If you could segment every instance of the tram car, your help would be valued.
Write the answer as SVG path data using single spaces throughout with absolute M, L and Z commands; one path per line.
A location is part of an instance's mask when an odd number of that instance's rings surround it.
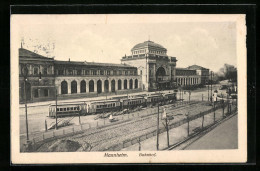
M 62 105 L 57 105 L 57 117 L 62 117 L 78 115 L 81 113 L 82 104 L 60 104 Z M 56 116 L 56 105 L 50 105 L 49 108 L 49 117 L 55 118 Z
M 87 110 L 88 108 L 87 113 L 89 114 L 100 113 L 105 112 L 116 111 L 120 110 L 121 104 L 119 100 L 100 100 L 98 101 L 92 101 L 87 103 Z
M 164 103 L 162 104 L 167 104 L 172 103 L 177 100 L 176 99 L 176 92 L 170 92 L 166 93 L 150 93 L 132 96 L 123 96 L 106 100 L 86 101 L 77 102 L 73 103 L 67 103 L 65 102 L 62 104 L 57 105 L 57 117 L 62 117 L 80 115 L 87 115 L 105 112 L 117 111 L 127 109 L 132 109 L 141 106 L 146 106 L 144 107 L 155 105 L 160 102 Z M 50 105 L 49 110 L 49 117 L 56 117 L 56 106 L 54 105 Z
M 126 98 L 127 99 L 122 99 L 120 100 L 121 104 L 121 109 L 127 109 L 125 108 L 129 109 L 132 109 L 139 106 L 143 106 L 146 102 L 146 100 L 142 97 L 132 96 L 134 97 Z

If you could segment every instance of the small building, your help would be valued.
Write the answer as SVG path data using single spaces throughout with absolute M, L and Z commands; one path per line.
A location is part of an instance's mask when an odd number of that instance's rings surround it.
M 196 70 L 197 75 L 199 75 L 201 80 L 201 84 L 207 84 L 209 80 L 209 69 L 205 68 L 201 66 L 196 65 L 192 65 L 186 68 L 189 69 Z
M 24 92 L 26 92 L 26 98 L 28 102 L 37 101 L 41 101 L 53 99 L 55 98 L 55 86 L 54 65 L 54 59 L 52 58 L 45 57 L 43 56 L 22 48 L 20 48 L 19 51 L 19 98 L 20 102 L 23 102 L 25 98 L 24 93 Z M 28 71 L 27 81 L 25 83 L 24 79 L 23 72 L 25 66 L 27 67 Z M 25 91 L 24 90 L 24 85 L 26 85 L 26 91 Z
M 176 68 L 176 75 L 177 85 L 181 86 L 185 86 L 196 85 L 201 84 L 201 76 L 197 74 L 196 70 L 189 69 L 185 68 Z

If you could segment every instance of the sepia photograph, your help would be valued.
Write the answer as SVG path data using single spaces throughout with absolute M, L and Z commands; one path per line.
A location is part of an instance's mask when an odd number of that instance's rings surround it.
M 246 162 L 247 137 L 246 54 L 246 32 L 245 15 L 239 14 L 226 15 L 190 14 L 87 14 L 83 15 L 11 15 L 11 149 L 12 163 L 44 164 L 55 163 L 177 163 L 198 162 L 213 163 L 238 162 Z

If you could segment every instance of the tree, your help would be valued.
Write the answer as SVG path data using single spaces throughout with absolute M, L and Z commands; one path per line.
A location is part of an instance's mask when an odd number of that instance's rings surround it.
M 220 68 L 219 72 L 217 73 L 218 77 L 218 78 L 220 81 L 226 79 L 233 82 L 236 81 L 237 81 L 237 68 L 232 65 L 226 64 L 224 64 L 224 67 Z

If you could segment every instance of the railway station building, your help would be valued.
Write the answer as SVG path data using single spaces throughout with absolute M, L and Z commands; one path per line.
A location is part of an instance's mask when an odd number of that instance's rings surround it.
M 177 63 L 176 57 L 170 56 L 167 55 L 167 49 L 163 47 L 163 46 L 152 41 L 149 40 L 142 43 L 136 44 L 131 50 L 131 55 L 122 57 L 121 63 L 130 65 L 138 68 L 138 73 L 142 78 L 142 83 L 143 89 L 147 91 L 167 89 L 172 89 L 176 83 L 176 77 L 175 79 L 176 71 L 176 61 Z
M 23 48 L 19 48 L 19 99 L 21 103 L 24 102 L 25 97 L 23 93 L 26 92 L 26 98 L 28 102 L 51 100 L 55 99 L 57 90 L 58 98 L 67 98 L 90 97 L 117 94 L 124 94 L 142 91 L 142 80 L 137 72 L 137 68 L 126 64 L 98 63 L 88 62 L 64 61 L 60 61 L 40 55 Z M 25 82 L 24 73 L 24 65 L 29 70 Z M 25 91 L 24 91 L 24 87 L 26 87 Z
M 159 44 L 149 40 L 135 45 L 131 50 L 131 55 L 127 56 L 126 55 L 121 58 L 121 64 L 107 63 L 100 63 L 81 61 L 62 61 L 47 57 L 38 54 L 23 48 L 19 48 L 19 93 L 20 103 L 24 102 L 25 94 L 28 102 L 51 100 L 55 99 L 57 93 L 58 98 L 71 98 L 88 97 L 123 94 L 145 91 L 166 90 L 171 90 L 183 86 L 202 84 L 206 84 L 210 70 L 197 65 L 193 65 L 186 68 L 176 68 L 177 62 L 176 57 L 170 56 L 167 55 L 167 49 Z M 24 75 L 24 68 L 27 68 L 26 82 Z

